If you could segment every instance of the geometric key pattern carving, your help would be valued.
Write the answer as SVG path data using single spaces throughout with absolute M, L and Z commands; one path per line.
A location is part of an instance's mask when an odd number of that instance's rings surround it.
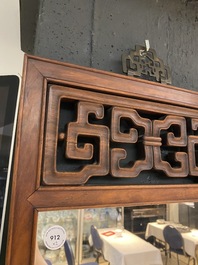
M 46 122 L 43 167 L 43 182 L 48 185 L 81 185 L 87 182 L 90 177 L 97 176 L 109 176 L 119 178 L 135 178 L 144 170 L 154 170 L 163 171 L 167 177 L 175 178 L 179 177 L 198 176 L 198 166 L 196 154 L 197 153 L 198 139 L 197 130 L 198 126 L 197 111 L 181 107 L 178 108 L 173 106 L 154 102 L 150 103 L 146 101 L 109 95 L 105 95 L 97 92 L 83 91 L 69 87 L 51 86 L 49 90 L 48 107 L 46 118 Z

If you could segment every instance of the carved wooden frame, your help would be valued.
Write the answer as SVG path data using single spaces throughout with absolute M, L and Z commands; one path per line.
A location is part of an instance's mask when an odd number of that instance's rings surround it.
M 43 156 L 43 147 L 45 140 L 42 133 L 45 126 L 44 122 L 46 113 L 46 102 L 47 88 L 49 84 L 61 85 L 74 88 L 77 87 L 86 92 L 103 92 L 113 96 L 115 95 L 133 98 L 139 100 L 147 100 L 152 105 L 164 104 L 164 106 L 170 106 L 175 112 L 187 109 L 196 120 L 198 112 L 198 93 L 174 87 L 137 79 L 121 75 L 49 60 L 25 55 L 22 89 L 18 121 L 17 135 L 14 161 L 12 191 L 9 224 L 9 229 L 6 260 L 6 265 L 30 265 L 34 264 L 34 259 L 36 235 L 38 211 L 47 210 L 112 206 L 150 204 L 187 201 L 198 201 L 198 184 L 193 184 L 185 185 L 181 184 L 173 185 L 107 185 L 103 186 L 97 185 L 73 185 L 76 183 L 69 183 L 69 185 L 60 185 L 46 182 L 45 186 L 41 180 L 43 168 L 42 166 Z M 153 139 L 148 138 L 145 138 L 149 145 Z M 191 142 L 191 149 L 196 143 L 196 139 Z M 51 164 L 50 158 L 48 158 L 47 163 Z

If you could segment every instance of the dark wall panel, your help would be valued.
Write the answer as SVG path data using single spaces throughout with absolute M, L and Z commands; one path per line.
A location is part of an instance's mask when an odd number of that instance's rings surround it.
M 24 10 L 22 14 L 22 22 L 23 26 L 22 37 L 22 41 L 25 52 L 32 53 L 39 56 L 96 68 L 118 73 L 122 73 L 121 57 L 122 53 L 127 52 L 131 49 L 134 49 L 136 44 L 144 45 L 145 38 L 150 41 L 150 46 L 156 50 L 157 54 L 171 70 L 173 85 L 193 90 L 198 90 L 198 66 L 197 62 L 198 58 L 197 40 L 198 32 L 198 1 L 189 1 L 187 5 L 185 0 L 175 0 L 171 1 L 163 0 L 99 0 L 88 0 L 84 1 L 72 0 L 40 0 L 38 14 L 33 16 L 38 20 L 31 25 L 36 25 L 34 40 L 33 49 L 28 49 L 31 40 L 28 31 L 28 25 L 32 20 L 28 21 L 28 11 L 31 15 L 31 8 Z M 25 1 L 21 1 L 23 7 Z

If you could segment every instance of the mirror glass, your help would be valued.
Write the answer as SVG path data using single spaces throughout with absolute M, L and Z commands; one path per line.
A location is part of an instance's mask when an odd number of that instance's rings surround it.
M 176 228 L 182 236 L 185 246 L 185 251 L 192 259 L 196 259 L 196 249 L 198 245 L 198 220 L 197 216 L 198 210 L 198 203 L 194 202 L 178 203 L 124 207 L 122 206 L 118 207 L 96 208 L 39 212 L 37 227 L 37 240 L 35 265 L 50 264 L 56 265 L 71 264 L 89 264 L 89 262 L 97 262 L 99 264 L 130 264 L 131 259 L 136 260 L 138 265 L 145 264 L 159 265 L 165 264 L 165 259 L 168 258 L 168 264 L 177 264 L 177 255 L 171 252 L 171 257 L 168 252 L 168 246 L 165 242 L 163 231 L 166 226 L 170 225 Z M 182 264 L 188 264 L 188 257 L 181 254 Z M 99 239 L 94 237 L 99 234 Z M 94 231 L 96 227 L 96 235 Z M 71 259 L 71 262 L 67 259 Z

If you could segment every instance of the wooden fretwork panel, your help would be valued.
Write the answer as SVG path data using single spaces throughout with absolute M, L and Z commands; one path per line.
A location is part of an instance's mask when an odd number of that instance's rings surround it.
M 197 140 L 198 136 L 194 135 L 191 126 L 191 120 L 198 114 L 194 111 L 187 108 L 175 108 L 162 103 L 151 103 L 147 101 L 140 100 L 118 96 L 114 96 L 103 93 L 84 91 L 69 87 L 50 85 L 48 93 L 45 135 L 46 139 L 44 146 L 43 167 L 43 183 L 50 185 L 62 185 L 81 184 L 85 183 L 93 176 L 104 176 L 108 175 L 119 178 L 134 178 L 138 176 L 141 171 L 153 169 L 163 171 L 167 177 L 186 177 L 189 175 L 197 175 L 195 155 L 196 153 L 196 145 L 192 145 L 192 137 Z M 190 122 L 187 127 L 187 120 Z M 165 152 L 166 156 L 162 157 Z

